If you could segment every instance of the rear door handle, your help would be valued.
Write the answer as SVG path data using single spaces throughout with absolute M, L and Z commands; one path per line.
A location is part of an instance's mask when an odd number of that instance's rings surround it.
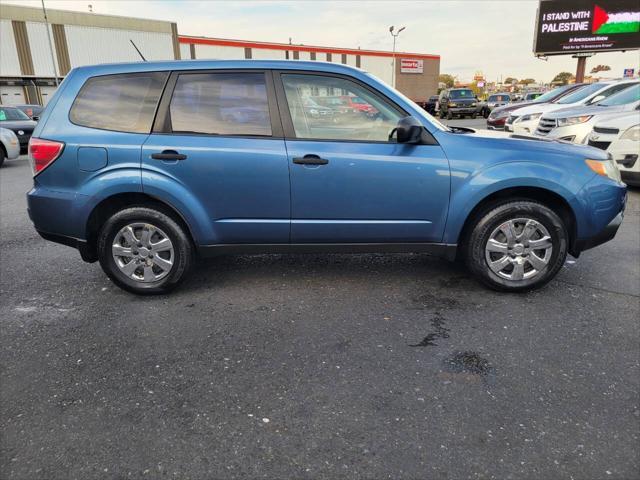
M 330 162 L 326 159 L 320 157 L 320 156 L 313 154 L 308 154 L 301 157 L 293 157 L 293 163 L 297 164 L 306 165 L 325 165 Z
M 181 154 L 173 150 L 165 150 L 160 153 L 153 153 L 151 156 L 152 159 L 159 160 L 183 160 L 187 159 L 187 155 Z

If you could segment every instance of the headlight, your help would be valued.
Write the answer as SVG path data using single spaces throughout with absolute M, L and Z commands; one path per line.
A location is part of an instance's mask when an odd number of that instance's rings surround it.
M 621 177 L 620 172 L 617 166 L 611 157 L 610 159 L 604 160 L 599 160 L 585 159 L 586 163 L 590 169 L 599 175 L 607 177 L 618 182 L 621 182 Z
M 457 106 L 456 103 L 452 102 L 448 103 L 448 106 L 451 107 L 455 107 Z
M 626 130 L 622 136 L 620 138 L 625 140 L 640 141 L 640 125 L 636 125 Z
M 571 117 L 565 118 L 560 118 L 556 121 L 559 127 L 563 126 L 572 125 L 588 122 L 593 116 L 591 115 L 584 115 L 582 116 Z
M 527 114 L 520 117 L 515 121 L 519 122 L 523 122 L 535 120 L 541 117 L 542 113 L 542 112 L 539 113 Z
M 472 107 L 476 107 L 476 103 L 472 103 L 471 106 Z
M 310 109 L 310 113 L 313 115 L 315 115 L 319 113 L 317 109 Z

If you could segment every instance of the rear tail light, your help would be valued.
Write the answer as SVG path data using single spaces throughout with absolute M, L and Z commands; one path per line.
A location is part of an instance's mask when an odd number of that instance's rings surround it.
M 46 168 L 59 157 L 64 147 L 64 143 L 32 137 L 30 138 L 28 152 L 29 150 L 29 157 L 34 177 Z

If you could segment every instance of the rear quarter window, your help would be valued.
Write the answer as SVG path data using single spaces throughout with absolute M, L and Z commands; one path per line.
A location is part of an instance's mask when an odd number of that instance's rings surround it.
M 79 92 L 72 106 L 69 117 L 72 123 L 82 126 L 100 129 L 132 133 L 150 133 L 157 105 L 169 72 L 145 72 L 139 73 L 98 76 L 88 79 Z

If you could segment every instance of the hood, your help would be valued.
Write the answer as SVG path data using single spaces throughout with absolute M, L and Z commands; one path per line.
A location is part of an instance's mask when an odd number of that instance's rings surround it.
M 592 105 L 587 106 L 583 106 L 563 108 L 543 115 L 546 118 L 554 119 L 580 116 L 587 115 L 609 114 L 609 113 L 613 114 L 624 110 L 625 105 L 606 106 Z
M 632 127 L 640 124 L 640 119 L 638 111 L 632 112 L 612 117 L 604 118 L 598 121 L 595 125 L 596 127 L 607 128 L 616 128 L 620 130 L 620 131 L 624 131 Z
M 490 130 L 477 130 L 469 128 L 464 128 L 469 133 L 459 133 L 460 137 L 466 138 L 471 141 L 476 140 L 482 142 L 500 142 L 500 144 L 492 144 L 496 147 L 499 145 L 505 149 L 514 150 L 522 150 L 528 152 L 533 150 L 544 151 L 560 154 L 572 154 L 584 158 L 600 159 L 605 160 L 607 157 L 607 153 L 596 148 L 584 145 L 575 144 L 570 142 L 542 137 L 515 134 L 509 132 Z
M 513 115 L 520 116 L 529 114 L 542 113 L 544 117 L 548 113 L 563 109 L 571 108 L 571 105 L 565 105 L 554 103 L 534 103 L 530 105 L 516 110 L 513 113 Z
M 0 127 L 9 129 L 13 130 L 22 129 L 29 131 L 33 130 L 37 124 L 37 122 L 30 120 L 16 120 L 14 121 L 0 121 Z
M 518 103 L 509 104 L 502 106 L 498 107 L 493 110 L 493 112 L 497 113 L 506 112 L 511 112 L 531 105 L 534 102 L 520 102 Z M 542 105 L 545 103 L 539 103 L 536 105 Z

